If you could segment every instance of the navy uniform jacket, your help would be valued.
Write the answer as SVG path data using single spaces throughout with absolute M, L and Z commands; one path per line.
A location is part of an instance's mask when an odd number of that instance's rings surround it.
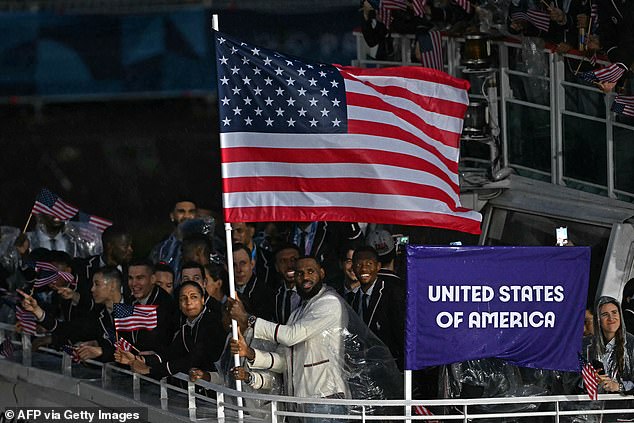
M 364 317 L 364 321 L 372 331 L 389 349 L 395 359 L 400 370 L 403 370 L 404 360 L 404 337 L 405 315 L 405 292 L 402 287 L 397 285 L 388 283 L 378 277 L 375 283 L 369 300 L 368 311 L 368 315 Z M 359 288 L 353 301 L 353 307 L 357 312 L 359 303 L 364 292 Z

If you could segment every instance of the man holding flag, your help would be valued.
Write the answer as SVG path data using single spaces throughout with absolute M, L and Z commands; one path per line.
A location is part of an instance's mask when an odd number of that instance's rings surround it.
M 39 324 L 52 334 L 38 339 L 34 344 L 34 350 L 49 343 L 59 348 L 65 345 L 81 343 L 75 350 L 81 360 L 94 359 L 104 362 L 113 361 L 115 348 L 114 327 L 112 312 L 114 304 L 122 303 L 121 288 L 121 273 L 114 267 L 105 267 L 98 270 L 93 277 L 93 286 L 91 290 L 96 307 L 84 318 L 66 322 L 57 321 L 53 315 L 44 311 L 33 297 L 22 291 L 17 291 L 23 296 L 22 307 L 27 311 L 33 313 Z
M 461 207 L 459 197 L 458 162 L 462 121 L 468 102 L 468 83 L 435 70 L 416 67 L 361 69 L 308 62 L 248 44 L 215 32 L 225 222 L 274 221 L 313 222 L 317 221 L 370 222 L 427 226 L 480 233 L 481 214 Z M 302 323 L 302 315 L 310 315 L 310 304 L 323 296 L 323 288 L 312 292 L 324 277 L 316 259 L 306 258 L 297 261 L 296 279 L 306 295 L 306 308 L 300 308 L 291 316 L 290 325 Z M 310 370 L 318 382 L 308 384 L 287 380 L 288 394 L 315 396 L 347 396 L 347 387 L 341 376 L 333 372 L 328 385 L 318 373 L 335 365 L 318 363 Z M 256 336 L 266 333 L 266 337 L 284 337 L 285 329 L 252 316 L 248 320 L 255 328 Z M 282 343 L 302 350 L 310 340 L 289 340 Z M 230 273 L 231 296 L 235 299 L 235 283 Z M 256 362 L 269 356 L 254 354 Z M 388 353 L 384 365 L 386 369 L 391 359 Z M 341 314 L 330 313 L 329 317 L 335 318 Z M 398 388 L 385 393 L 394 394 Z

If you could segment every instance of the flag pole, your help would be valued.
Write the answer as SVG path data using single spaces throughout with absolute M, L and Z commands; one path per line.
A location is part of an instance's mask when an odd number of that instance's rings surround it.
M 225 239 L 227 251 L 227 269 L 228 273 L 230 297 L 237 300 L 237 295 L 235 287 L 235 280 L 233 262 L 233 246 L 231 232 L 232 230 L 231 223 L 225 223 L 225 231 L 226 237 Z M 243 421 L 244 416 L 242 408 L 243 406 L 243 398 L 239 395 L 237 398 L 238 408 L 238 417 L 239 421 Z M 232 318 L 232 338 L 238 341 L 238 324 L 236 320 Z M 212 30 L 219 31 L 219 23 L 218 14 L 212 14 Z M 234 366 L 237 367 L 241 365 L 239 354 L 234 354 Z M 235 386 L 237 391 L 242 392 L 242 382 L 239 380 L 235 380 Z
M 23 235 L 26 231 L 28 227 L 30 222 L 33 215 L 33 213 L 31 212 L 24 227 L 22 231 L 22 233 Z

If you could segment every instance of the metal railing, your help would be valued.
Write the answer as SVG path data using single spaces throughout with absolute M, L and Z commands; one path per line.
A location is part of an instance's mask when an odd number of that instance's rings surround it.
M 493 41 L 492 89 L 493 99 L 489 97 L 492 119 L 499 125 L 501 150 L 501 167 L 511 167 L 522 175 L 627 201 L 634 202 L 634 183 L 632 179 L 632 161 L 634 157 L 634 123 L 619 121 L 610 108 L 615 97 L 614 93 L 604 95 L 598 88 L 578 82 L 570 65 L 571 60 L 575 66 L 584 57 L 578 54 L 558 54 L 547 48 L 540 49 L 546 68 L 542 74 L 531 73 L 514 65 L 513 60 L 522 49 L 520 41 Z M 395 66 L 421 66 L 412 59 L 414 36 L 410 34 L 391 34 L 400 53 L 399 60 L 387 61 L 375 60 L 361 33 L 356 31 L 357 58 L 352 64 L 362 67 Z M 460 65 L 462 39 L 443 36 L 443 46 L 446 72 L 457 77 L 472 78 Z M 547 90 L 542 101 L 535 101 L 536 93 L 529 88 L 534 81 L 542 81 Z M 472 83 L 471 97 L 483 98 L 480 87 Z M 581 160 L 584 153 L 593 159 L 593 167 Z M 462 160 L 485 161 L 487 157 L 467 157 L 463 155 Z M 528 96 L 523 96 L 517 88 L 524 88 Z M 597 107 L 593 103 L 602 97 L 603 102 Z M 597 64 L 608 65 L 606 61 L 598 60 Z M 531 160 L 531 153 L 541 158 Z
M 605 422 L 610 417 L 634 416 L 633 398 L 628 399 L 618 395 L 600 395 L 600 401 L 590 401 L 586 395 L 512 397 L 480 399 L 407 400 L 372 400 L 304 398 L 236 391 L 229 387 L 202 381 L 193 383 L 182 373 L 172 377 L 182 385 L 178 386 L 164 378 L 159 381 L 132 372 L 113 363 L 103 363 L 89 359 L 86 363 L 96 370 L 90 377 L 92 383 L 107 391 L 120 392 L 125 389 L 137 403 L 157 408 L 189 421 L 208 421 L 229 422 L 238 421 L 261 422 L 283 422 L 285 417 L 305 418 L 310 417 L 338 418 L 347 421 L 427 421 L 431 420 L 467 422 L 488 419 L 499 421 L 514 421 L 521 418 L 540 419 L 554 422 L 567 421 L 576 416 L 586 420 L 591 416 L 602 416 Z M 72 363 L 70 356 L 44 347 L 35 356 L 47 355 L 60 358 L 56 372 L 69 378 L 80 379 L 75 373 L 83 367 Z M 31 349 L 30 336 L 21 334 L 21 342 L 13 341 L 22 348 L 22 367 L 32 384 L 35 366 Z M 331 406 L 337 405 L 344 406 L 345 414 L 304 413 L 301 408 L 307 404 Z M 414 406 L 423 406 L 433 411 L 435 415 L 411 415 Z M 14 326 L 0 323 L 0 331 L 12 332 Z M 502 409 L 512 406 L 520 411 L 493 411 L 496 406 Z M 6 367 L 0 358 L 0 376 Z M 157 396 L 147 401 L 148 392 Z M 81 395 L 82 385 L 77 388 L 76 395 Z M 172 402 L 179 403 L 181 407 L 172 407 Z M 147 387 L 155 387 L 153 391 Z

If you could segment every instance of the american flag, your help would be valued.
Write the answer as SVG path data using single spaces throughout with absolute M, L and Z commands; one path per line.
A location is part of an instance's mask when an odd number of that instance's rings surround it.
M 414 413 L 417 415 L 428 416 L 433 416 L 434 414 L 427 408 L 421 405 L 416 405 L 418 406 L 413 406 Z M 428 422 L 433 423 L 438 423 L 438 421 L 436 420 L 427 420 Z
M 0 345 L 0 356 L 2 356 L 8 359 L 12 357 L 15 350 L 12 342 L 10 338 L 10 337 L 7 336 Z
M 440 31 L 430 31 L 425 33 L 421 33 L 417 35 L 421 56 L 421 62 L 424 67 L 435 69 L 442 71 L 444 66 L 442 44 L 442 37 Z
M 598 3 L 591 3 L 591 9 L 590 18 L 591 22 L 590 29 L 590 33 L 595 34 L 597 33 L 599 25 L 599 8 Z
M 598 382 L 597 378 L 596 371 L 590 362 L 586 362 L 582 366 L 582 375 L 583 383 L 588 395 L 591 400 L 598 400 Z
M 137 305 L 135 306 L 123 304 L 114 304 L 113 309 L 113 313 L 115 328 L 118 331 L 150 330 L 156 328 L 157 324 L 157 305 Z
M 406 0 L 381 0 L 379 8 L 377 15 L 377 19 L 385 25 L 389 29 L 391 25 L 392 17 L 392 10 L 407 10 L 407 4 Z
M 67 281 L 70 285 L 76 285 L 76 281 L 75 276 L 71 273 L 58 270 L 56 266 L 50 263 L 45 262 L 37 261 L 35 265 L 35 269 L 37 273 L 37 276 L 35 280 L 34 287 L 37 288 L 45 286 L 53 283 L 60 279 Z
M 98 216 L 92 215 L 79 211 L 76 216 L 71 220 L 83 223 L 87 223 L 97 228 L 101 233 L 108 227 L 113 225 L 113 222 L 107 219 Z
M 628 116 L 634 116 L 634 96 L 617 95 L 612 105 L 611 110 L 616 113 Z
M 68 220 L 77 214 L 78 209 L 62 200 L 61 198 L 44 187 L 38 195 L 33 206 L 31 213 L 36 214 L 44 214 L 52 216 L 62 220 Z
M 524 11 L 520 11 L 511 13 L 511 21 L 527 21 L 538 29 L 539 29 L 545 32 L 549 32 L 550 22 L 550 17 L 549 13 L 535 9 L 531 9 Z
M 621 63 L 616 63 L 603 68 L 596 70 L 579 73 L 578 76 L 581 80 L 588 82 L 617 82 L 626 71 L 626 67 Z
M 473 9 L 473 7 L 470 1 L 468 0 L 455 0 L 455 3 L 463 9 L 467 13 L 471 13 L 471 12 Z
M 361 221 L 433 226 L 480 233 L 480 213 L 461 208 L 459 200 L 458 159 L 462 121 L 468 102 L 468 83 L 437 71 L 420 67 L 365 69 L 310 63 L 279 53 L 246 44 L 216 32 L 216 45 L 225 221 Z
M 15 313 L 17 321 L 19 322 L 23 332 L 27 334 L 34 335 L 36 334 L 37 321 L 33 313 L 29 311 L 24 310 L 20 305 L 16 305 L 16 309 Z
M 413 0 L 412 2 L 412 6 L 414 13 L 414 15 L 420 17 L 424 16 L 425 12 L 425 6 L 427 2 L 427 0 Z
M 76 347 L 75 347 L 71 345 L 63 345 L 61 348 L 64 353 L 70 356 L 73 363 L 80 363 L 81 359 L 78 352 L 77 351 Z
M 121 336 L 118 341 L 114 344 L 115 349 L 119 349 L 125 351 L 125 352 L 130 351 L 131 347 L 132 349 L 132 344 L 123 338 Z

